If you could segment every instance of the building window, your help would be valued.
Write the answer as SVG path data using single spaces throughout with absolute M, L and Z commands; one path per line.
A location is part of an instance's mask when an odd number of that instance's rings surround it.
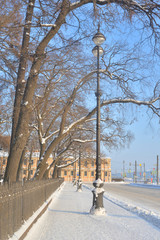
M 92 167 L 94 167 L 94 161 L 92 161 Z
M 87 167 L 87 161 L 85 161 L 85 167 Z
M 24 165 L 27 165 L 27 159 L 24 159 Z
M 71 171 L 71 176 L 73 176 L 73 171 Z
M 84 176 L 87 176 L 87 171 L 85 171 L 84 174 Z
M 64 176 L 67 176 L 67 171 L 64 171 Z
M 31 160 L 31 165 L 33 165 L 34 160 Z
M 30 170 L 30 174 L 33 175 L 33 170 Z
M 3 159 L 3 165 L 7 164 L 6 163 L 6 159 Z
M 105 176 L 107 176 L 107 170 L 105 173 Z
M 94 175 L 94 171 L 92 171 L 91 174 L 92 178 Z

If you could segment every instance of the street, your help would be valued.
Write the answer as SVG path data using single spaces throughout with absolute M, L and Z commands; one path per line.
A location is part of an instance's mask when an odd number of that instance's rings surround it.
M 152 188 L 138 187 L 133 185 L 120 183 L 110 183 L 112 184 L 106 183 L 108 184 L 104 184 L 104 188 L 106 193 L 110 194 L 124 200 L 128 200 L 133 203 L 135 203 L 142 206 L 144 208 L 146 208 L 151 210 L 155 210 L 156 212 L 160 212 L 160 188 Z

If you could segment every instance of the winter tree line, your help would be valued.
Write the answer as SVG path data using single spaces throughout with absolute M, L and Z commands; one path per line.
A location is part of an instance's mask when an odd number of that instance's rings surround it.
M 82 146 L 84 157 L 87 149 L 94 151 L 95 145 L 96 103 L 95 99 L 96 79 L 96 60 L 92 54 L 93 43 L 92 38 L 96 31 L 99 22 L 101 31 L 107 39 L 103 45 L 104 54 L 100 60 L 101 92 L 101 141 L 108 151 L 113 148 L 126 146 L 133 139 L 133 134 L 127 131 L 127 126 L 137 120 L 137 112 L 145 111 L 150 117 L 159 117 L 159 71 L 160 7 L 159 0 L 82 0 L 78 1 L 62 0 L 58 1 L 54 0 L 5 0 L 0 3 L 0 74 L 1 78 L 0 85 L 0 136 L 10 135 L 9 154 L 4 180 L 13 182 L 18 180 L 19 174 L 26 151 L 36 149 L 40 151 L 39 163 L 36 171 L 35 180 L 44 178 L 51 167 L 56 168 L 65 157 L 73 155 Z M 52 164 L 48 167 L 47 160 L 51 153 L 54 157 Z

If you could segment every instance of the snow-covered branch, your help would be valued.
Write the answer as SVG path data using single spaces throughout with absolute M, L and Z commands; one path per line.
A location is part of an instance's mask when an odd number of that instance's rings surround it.
M 71 141 L 75 142 L 84 143 L 95 142 L 97 140 L 95 139 L 90 139 L 92 140 L 86 139 L 87 140 L 78 139 L 74 139 Z
M 59 168 L 64 168 L 68 166 L 73 164 L 74 163 L 79 160 L 79 158 L 78 156 L 75 160 L 69 163 L 61 165 L 56 165 L 58 169 Z
M 160 97 L 158 97 L 149 101 L 142 101 L 134 99 L 120 99 L 122 98 L 113 99 L 105 101 L 102 102 L 101 107 L 111 104 L 116 103 L 132 103 L 136 105 L 137 105 L 141 106 L 139 105 L 147 106 L 158 116 L 160 117 L 160 112 L 159 114 L 160 108 L 156 108 L 158 107 L 154 106 L 154 102 L 155 103 L 160 100 Z
M 67 103 L 64 108 L 62 117 L 61 122 L 59 135 L 61 135 L 61 134 L 63 131 L 65 126 L 66 118 L 68 112 L 70 108 L 73 103 L 75 98 L 78 91 L 90 78 L 95 72 L 96 74 L 96 70 L 94 71 L 92 71 L 84 77 L 79 80 L 77 84 L 74 88 L 72 92 L 72 93 L 67 100 Z

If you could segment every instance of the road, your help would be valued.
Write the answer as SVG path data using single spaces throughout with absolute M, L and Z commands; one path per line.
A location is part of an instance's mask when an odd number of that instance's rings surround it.
M 121 200 L 129 200 L 130 203 L 136 204 L 143 207 L 144 208 L 155 211 L 158 213 L 160 213 L 160 188 L 154 189 L 156 188 L 147 188 L 134 186 L 129 184 L 113 183 L 109 184 L 108 182 L 108 184 L 104 184 L 104 188 L 106 193 L 110 194 Z

